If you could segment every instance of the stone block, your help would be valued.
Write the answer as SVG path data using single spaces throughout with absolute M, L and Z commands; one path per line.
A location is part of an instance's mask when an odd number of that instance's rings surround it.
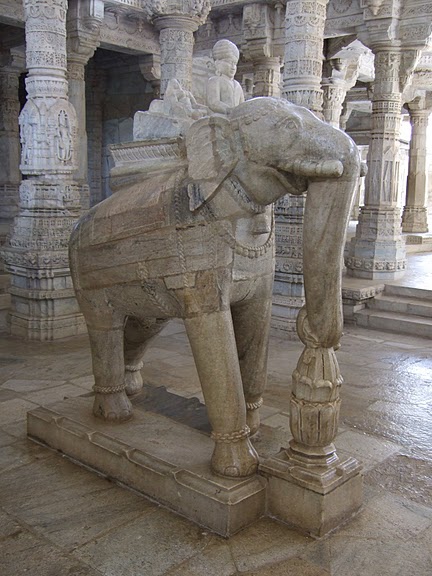
M 359 463 L 352 458 L 338 463 L 337 467 L 325 471 L 321 476 L 311 471 L 310 478 L 299 467 L 292 464 L 283 449 L 277 456 L 268 459 L 260 467 L 260 472 L 268 478 L 267 497 L 268 513 L 273 516 L 303 531 L 316 537 L 320 537 L 335 529 L 348 520 L 359 510 L 362 503 L 363 493 L 363 480 Z

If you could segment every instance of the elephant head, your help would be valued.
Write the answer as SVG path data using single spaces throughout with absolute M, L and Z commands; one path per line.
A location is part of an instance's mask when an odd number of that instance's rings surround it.
M 353 196 L 361 169 L 360 157 L 354 142 L 343 132 L 324 123 L 308 110 L 280 99 L 270 98 L 256 98 L 239 105 L 228 117 L 214 116 L 199 120 L 191 126 L 186 136 L 186 146 L 188 162 L 190 209 L 195 212 L 215 197 L 228 176 L 233 176 L 239 180 L 253 203 L 260 205 L 268 205 L 288 193 L 301 194 L 307 191 L 304 224 L 304 273 L 308 329 L 300 331 L 300 336 L 307 345 L 331 348 L 337 345 L 342 331 L 341 272 L 344 242 Z

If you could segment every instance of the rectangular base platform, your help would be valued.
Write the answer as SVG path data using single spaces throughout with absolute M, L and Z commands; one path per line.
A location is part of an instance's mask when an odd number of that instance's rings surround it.
M 135 407 L 133 418 L 129 421 L 121 424 L 111 424 L 95 419 L 92 413 L 92 399 L 88 397 L 79 397 L 65 400 L 49 406 L 35 409 L 28 413 L 28 436 L 53 448 L 109 477 L 130 487 L 218 534 L 228 537 L 250 524 L 265 514 L 266 480 L 258 476 L 248 479 L 225 479 L 212 474 L 209 464 L 214 445 L 208 435 L 164 416 Z

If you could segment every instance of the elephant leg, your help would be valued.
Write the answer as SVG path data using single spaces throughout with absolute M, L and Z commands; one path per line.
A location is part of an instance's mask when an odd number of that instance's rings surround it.
M 258 430 L 260 423 L 259 409 L 262 404 L 262 395 L 266 387 L 267 377 L 268 344 L 272 299 L 268 296 L 238 303 L 232 307 L 232 315 L 244 393 L 247 411 L 247 424 L 251 431 L 251 435 L 255 434 Z
M 92 353 L 93 370 L 95 379 L 95 396 L 93 410 L 94 415 L 109 421 L 123 421 L 129 419 L 132 414 L 132 407 L 124 389 L 124 369 L 123 346 L 123 328 L 95 328 L 88 326 L 88 330 Z
M 249 429 L 246 424 L 246 410 L 231 315 L 230 310 L 206 314 L 185 320 L 185 324 L 201 383 L 210 423 L 212 427 L 212 437 L 215 442 L 215 446 L 211 461 L 212 470 L 217 474 L 229 477 L 245 477 L 255 474 L 258 464 L 258 456 L 249 439 Z
M 142 377 L 140 371 L 143 366 L 142 360 L 147 347 L 152 340 L 161 330 L 168 320 L 151 319 L 144 321 L 129 317 L 126 323 L 124 334 L 124 353 L 125 369 L 124 380 L 126 393 L 130 396 L 136 394 L 142 389 L 143 383 Z
M 109 305 L 104 291 L 97 291 L 90 293 L 77 290 L 76 295 L 87 325 L 92 355 L 93 372 L 95 380 L 94 390 L 95 394 L 93 412 L 95 416 L 110 421 L 124 421 L 132 416 L 132 407 L 124 389 L 124 363 L 123 348 L 124 316 L 120 315 Z

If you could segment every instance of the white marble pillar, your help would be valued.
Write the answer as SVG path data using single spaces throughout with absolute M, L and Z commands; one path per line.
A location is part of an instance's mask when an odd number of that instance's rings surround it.
M 256 97 L 262 96 L 279 97 L 281 96 L 281 63 L 279 57 L 262 57 L 253 61 L 253 69 L 254 77 L 253 96 Z
M 399 195 L 400 149 L 401 101 L 400 79 L 401 67 L 401 52 L 398 47 L 384 44 L 372 46 L 375 57 L 375 79 L 372 103 L 372 128 L 368 156 L 368 172 L 365 182 L 365 204 L 361 210 L 355 238 L 352 239 L 346 264 L 349 276 L 373 279 L 393 279 L 401 277 L 405 273 L 406 263 L 405 245 L 401 235 L 401 222 L 400 211 L 397 205 Z
M 26 82 L 28 98 L 19 118 L 22 150 L 20 169 L 25 178 L 20 185 L 19 213 L 15 219 L 3 252 L 6 268 L 11 275 L 11 289 L 12 305 L 10 320 L 12 334 L 35 340 L 50 340 L 76 334 L 86 330 L 74 295 L 68 263 L 68 243 L 71 230 L 80 212 L 79 188 L 71 178 L 76 166 L 76 144 L 77 120 L 75 111 L 68 99 L 68 84 L 66 78 L 66 0 L 24 0 L 26 43 L 26 60 L 28 71 Z
M 94 206 L 104 199 L 102 184 L 102 163 L 103 141 L 103 105 L 106 86 L 106 72 L 94 65 L 89 64 L 86 82 L 86 107 L 88 142 L 88 172 L 87 179 L 90 189 L 90 206 Z
M 331 125 L 338 128 L 340 127 L 340 120 L 342 113 L 342 108 L 347 93 L 345 82 L 341 80 L 334 80 L 327 82 L 324 81 L 322 86 L 323 90 L 323 112 L 324 120 Z
M 407 185 L 406 203 L 403 210 L 402 223 L 402 231 L 408 233 L 419 233 L 428 232 L 428 218 L 427 211 L 428 191 L 427 134 L 430 114 L 431 112 L 430 108 L 422 109 L 417 109 L 415 104 L 408 105 L 412 130 L 409 152 L 409 163 Z
M 322 116 L 323 96 L 321 84 L 323 57 L 324 30 L 327 0 L 288 0 L 286 7 L 286 28 L 283 81 L 283 97 L 296 104 L 304 106 Z M 275 208 L 276 232 L 276 266 L 272 318 L 272 329 L 274 334 L 291 339 L 297 339 L 296 318 L 305 301 L 304 296 L 302 239 L 305 196 L 287 196 L 276 203 Z
M 161 70 L 160 97 L 164 95 L 169 80 L 174 78 L 178 80 L 183 88 L 190 91 L 192 87 L 192 58 L 194 42 L 193 34 L 206 19 L 211 7 L 210 0 L 163 0 L 151 0 L 144 5 L 148 17 L 159 32 L 161 52 L 160 65 Z
M 3 244 L 12 222 L 18 211 L 19 186 L 21 179 L 21 174 L 19 170 L 20 155 L 19 124 L 18 120 L 20 108 L 19 97 L 19 77 L 24 68 L 24 59 L 8 50 L 0 53 L 0 245 Z

